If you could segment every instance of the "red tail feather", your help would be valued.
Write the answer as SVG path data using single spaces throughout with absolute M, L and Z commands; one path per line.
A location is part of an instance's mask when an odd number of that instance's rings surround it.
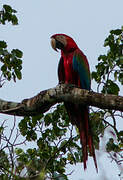
M 86 164 L 88 157 L 88 150 L 87 150 L 89 147 L 89 151 L 90 153 L 93 157 L 96 169 L 97 173 L 98 172 L 96 159 L 94 146 L 93 143 L 91 130 L 89 125 L 89 121 L 88 108 L 82 108 L 81 115 L 80 113 L 78 120 L 79 118 L 79 126 L 78 126 L 80 133 L 80 139 L 82 146 L 83 158 L 84 168 L 85 170 L 87 166 Z

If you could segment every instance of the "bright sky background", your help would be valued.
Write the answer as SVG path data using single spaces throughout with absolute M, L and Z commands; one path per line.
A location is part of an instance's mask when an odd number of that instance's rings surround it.
M 0 89 L 0 98 L 7 100 L 15 101 L 19 102 L 25 98 L 29 98 L 35 95 L 42 90 L 56 86 L 57 82 L 57 69 L 58 61 L 60 57 L 60 53 L 53 51 L 50 45 L 50 36 L 56 33 L 64 33 L 71 36 L 76 41 L 78 45 L 88 57 L 89 62 L 91 70 L 92 71 L 97 63 L 97 57 L 105 52 L 103 45 L 104 40 L 112 29 L 120 28 L 123 24 L 123 0 L 92 0 L 64 0 L 60 1 L 56 0 L 22 0 L 18 1 L 18 0 L 13 1 L 1 0 L 0 5 L 5 4 L 9 4 L 18 11 L 17 15 L 19 19 L 19 26 L 13 26 L 9 24 L 5 26 L 0 25 L 0 40 L 4 40 L 8 42 L 8 47 L 10 50 L 16 48 L 22 50 L 24 54 L 23 59 L 23 78 L 21 81 L 17 81 L 17 83 L 6 83 L 3 88 Z M 116 165 L 107 160 L 107 154 L 103 154 L 98 161 L 99 165 L 99 172 L 97 176 L 94 167 L 93 161 L 89 160 L 88 170 L 84 173 L 82 164 L 76 167 L 70 166 L 68 173 L 75 168 L 76 169 L 72 175 L 70 176 L 70 180 L 98 180 L 102 179 L 107 180 L 119 180 L 118 174 L 119 172 Z M 2 115 L 0 115 L 0 119 L 4 119 Z M 7 116 L 9 120 L 11 120 L 11 116 Z M 101 178 L 104 174 L 106 177 Z M 94 90 L 94 86 L 92 83 L 92 87 Z

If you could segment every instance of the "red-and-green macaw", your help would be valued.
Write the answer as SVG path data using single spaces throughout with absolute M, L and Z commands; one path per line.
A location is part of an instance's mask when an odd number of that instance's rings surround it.
M 51 44 L 53 49 L 57 51 L 57 49 L 61 49 L 61 56 L 58 68 L 58 73 L 59 83 L 73 84 L 80 88 L 90 90 L 91 85 L 90 74 L 89 66 L 88 61 L 86 57 L 83 53 L 78 47 L 74 40 L 70 37 L 64 34 L 56 34 L 52 36 L 51 37 Z M 69 103 L 65 103 L 65 106 L 70 119 L 72 123 L 76 125 L 79 130 L 80 134 L 80 141 L 82 145 L 83 161 L 84 165 L 84 169 L 86 169 L 86 162 L 88 158 L 88 153 L 87 148 L 89 147 L 90 152 L 93 157 L 96 169 L 97 169 L 97 164 L 95 154 L 95 150 L 94 148 L 92 136 L 91 129 L 89 122 L 89 110 L 88 106 L 84 106 L 80 104 Z

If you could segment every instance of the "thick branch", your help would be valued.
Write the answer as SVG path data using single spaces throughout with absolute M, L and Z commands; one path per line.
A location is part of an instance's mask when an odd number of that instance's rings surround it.
M 123 111 L 123 97 L 114 95 L 107 95 L 99 93 L 91 92 L 74 87 L 71 85 L 61 84 L 63 85 L 59 85 L 54 88 L 46 90 L 41 92 L 37 95 L 29 99 L 25 99 L 20 103 L 4 101 L 5 100 L 0 99 L 0 113 L 9 114 L 9 115 L 26 116 L 32 116 L 36 115 L 40 113 L 43 113 L 49 110 L 51 108 L 50 107 L 59 102 L 73 102 L 77 104 L 89 105 L 104 109 L 109 109 Z

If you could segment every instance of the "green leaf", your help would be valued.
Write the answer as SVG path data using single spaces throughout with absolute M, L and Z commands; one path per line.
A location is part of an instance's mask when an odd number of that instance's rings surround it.
M 14 15 L 12 15 L 11 20 L 13 25 L 18 25 L 18 20 L 16 16 Z
M 79 155 L 76 151 L 74 154 L 74 155 L 76 159 L 77 162 L 81 162 L 81 160 Z
M 3 72 L 6 72 L 7 68 L 6 64 L 5 66 L 4 64 L 1 68 L 2 73 Z
M 7 78 L 10 82 L 11 78 L 11 72 L 7 71 L 6 76 L 7 74 Z
M 107 56 L 105 55 L 101 55 L 98 57 L 98 61 L 102 60 L 105 61 L 107 60 Z
M 54 174 L 53 178 L 56 180 L 68 180 L 66 176 L 62 174 L 57 174 L 59 173 L 54 172 Z
M 116 70 L 114 74 L 115 82 L 117 79 L 118 72 Z
M 119 131 L 118 134 L 119 136 L 123 136 L 123 131 Z
M 37 121 L 41 120 L 43 116 L 43 114 L 40 114 L 36 116 L 32 116 L 32 121 L 33 127 L 35 127 L 37 123 Z
M 38 148 L 43 148 L 43 142 L 42 138 L 39 138 L 37 142 L 37 145 L 40 147 Z
M 120 73 L 118 78 L 122 85 L 123 85 L 123 72 Z
M 6 48 L 7 46 L 6 42 L 4 41 L 0 41 L 0 48 Z
M 105 93 L 118 95 L 120 90 L 118 85 L 111 80 L 108 80 L 103 88 L 102 93 Z
M 26 139 L 29 141 L 33 141 L 31 140 L 35 141 L 37 139 L 37 135 L 35 131 L 32 129 L 29 131 L 27 131 L 27 134 Z
M 114 142 L 113 138 L 110 138 L 106 146 L 106 148 L 107 152 L 111 152 L 112 151 L 116 152 L 120 152 L 120 149 L 118 145 L 114 144 Z
M 16 76 L 14 72 L 12 72 L 12 77 L 14 81 L 15 83 L 16 81 Z
M 23 54 L 23 52 L 18 49 L 14 49 L 10 52 L 13 54 L 15 54 L 16 57 L 21 58 L 22 58 Z
M 122 31 L 121 29 L 117 29 L 115 30 L 111 30 L 110 33 L 115 35 L 119 35 L 123 32 Z
M 106 39 L 104 42 L 104 47 L 108 46 L 109 45 L 109 41 Z
M 50 125 L 52 121 L 52 117 L 50 113 L 48 114 L 46 114 L 45 118 L 44 116 L 45 125 L 48 126 Z
M 22 75 L 20 71 L 17 69 L 15 69 L 15 73 L 17 77 L 19 80 L 22 79 Z
M 94 78 L 96 81 L 97 77 L 97 72 L 92 72 L 91 76 L 93 80 Z
M 3 5 L 3 8 L 8 12 L 12 13 L 13 11 L 11 7 L 12 6 L 7 5 Z
M 2 126 L 0 126 L 0 134 L 2 134 L 4 130 L 4 127 Z
M 25 136 L 27 132 L 27 124 L 29 120 L 30 122 L 30 117 L 26 116 L 25 115 L 24 119 L 21 120 L 19 124 L 19 128 L 22 135 Z
M 15 151 L 16 154 L 19 155 L 23 153 L 23 150 L 20 148 L 16 148 Z

